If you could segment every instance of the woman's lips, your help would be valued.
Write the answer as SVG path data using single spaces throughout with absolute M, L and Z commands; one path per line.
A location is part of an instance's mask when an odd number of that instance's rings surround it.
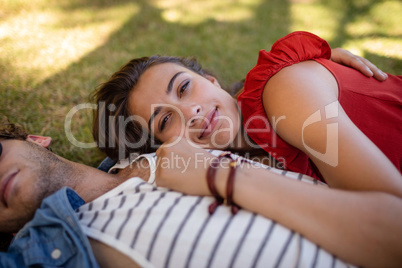
M 216 108 L 209 112 L 209 113 L 205 119 L 201 127 L 201 133 L 200 138 L 203 138 L 209 136 L 213 131 L 217 123 L 219 115 L 217 108 Z
M 7 201 L 10 195 L 13 188 L 13 185 L 14 179 L 18 171 L 16 171 L 7 176 L 5 178 L 1 183 L 0 190 L 0 195 L 1 201 L 7 208 L 8 206 L 8 205 Z

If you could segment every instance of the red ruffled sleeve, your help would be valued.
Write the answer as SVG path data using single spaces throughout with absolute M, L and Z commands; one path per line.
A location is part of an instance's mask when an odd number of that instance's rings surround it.
M 247 74 L 243 92 L 238 97 L 238 104 L 242 111 L 243 119 L 243 125 L 249 137 L 277 160 L 283 164 L 286 169 L 305 174 L 318 179 L 322 179 L 318 171 L 309 159 L 306 154 L 282 140 L 274 131 L 272 127 L 269 123 L 263 106 L 262 97 L 263 90 L 268 80 L 275 74 L 285 67 L 303 61 L 321 58 L 329 59 L 331 55 L 331 51 L 330 47 L 326 41 L 313 34 L 306 32 L 294 32 L 275 42 L 270 52 L 261 49 L 256 66 Z

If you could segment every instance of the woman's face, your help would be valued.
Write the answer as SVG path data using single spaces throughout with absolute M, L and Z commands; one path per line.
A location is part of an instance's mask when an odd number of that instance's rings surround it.
M 142 125 L 152 133 L 158 140 L 165 142 L 177 136 L 182 136 L 195 143 L 205 148 L 226 148 L 237 136 L 240 126 L 240 118 L 235 100 L 224 90 L 220 86 L 216 79 L 210 76 L 204 77 L 186 68 L 174 63 L 163 63 L 151 67 L 145 71 L 129 97 L 129 109 L 131 114 L 140 117 Z

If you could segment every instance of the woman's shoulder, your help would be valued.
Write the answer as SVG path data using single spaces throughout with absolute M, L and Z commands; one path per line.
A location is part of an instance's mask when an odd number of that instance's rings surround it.
M 318 58 L 324 58 L 329 59 L 331 55 L 331 49 L 329 45 L 325 40 L 310 32 L 299 31 L 293 32 L 281 38 L 274 43 L 270 51 L 260 50 L 258 61 L 256 67 L 263 64 L 265 68 L 276 69 L 282 65 L 292 64 L 307 60 Z
M 238 101 L 242 101 L 243 105 L 249 106 L 250 105 L 254 107 L 257 103 L 261 103 L 260 107 L 261 113 L 263 110 L 261 99 L 264 88 L 269 79 L 285 67 L 304 61 L 322 58 L 330 59 L 331 53 L 331 49 L 327 42 L 323 39 L 312 33 L 301 31 L 297 31 L 289 34 L 276 41 L 273 45 L 270 51 L 260 50 L 258 60 L 256 66 L 250 70 L 246 77 L 243 91 L 238 97 Z

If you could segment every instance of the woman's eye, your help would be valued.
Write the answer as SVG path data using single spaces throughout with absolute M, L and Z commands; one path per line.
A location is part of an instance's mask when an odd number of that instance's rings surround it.
M 182 95 L 187 88 L 189 84 L 189 81 L 187 81 L 180 87 L 179 96 L 180 97 L 182 97 Z
M 169 119 L 171 115 L 170 114 L 166 116 L 162 119 L 160 127 L 160 132 L 164 130 L 165 127 L 167 122 Z

